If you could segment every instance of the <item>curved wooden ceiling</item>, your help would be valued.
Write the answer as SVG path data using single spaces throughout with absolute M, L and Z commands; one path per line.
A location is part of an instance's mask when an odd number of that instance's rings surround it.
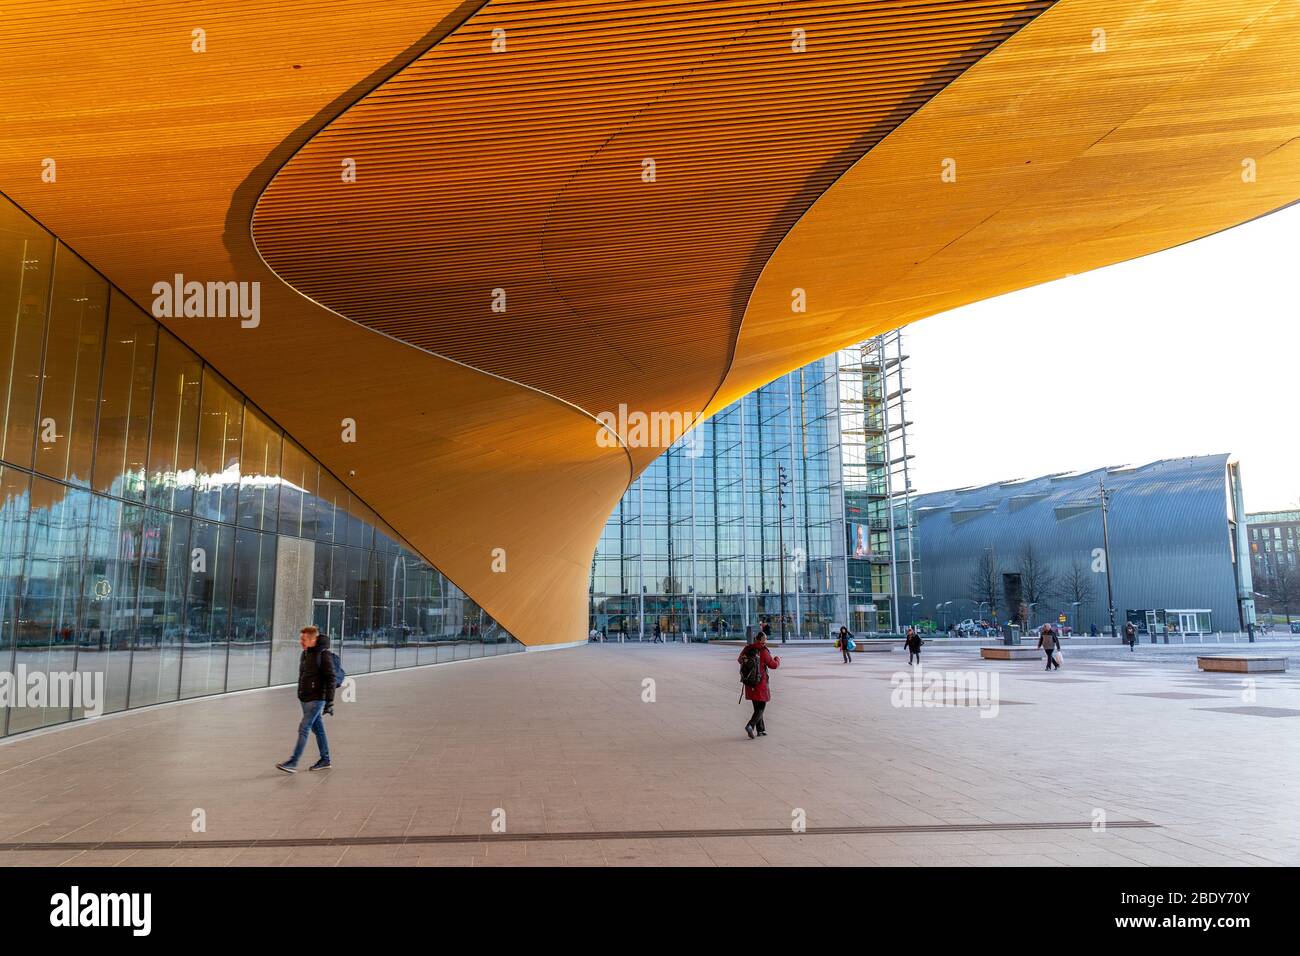
M 1 33 L 0 187 L 147 308 L 152 283 L 165 276 L 262 281 L 264 322 L 255 330 L 184 319 L 166 323 L 342 478 L 389 523 L 527 644 L 577 640 L 585 631 L 589 560 L 603 522 L 633 474 L 661 449 L 601 448 L 591 414 L 618 407 L 670 411 L 715 408 L 801 363 L 872 333 L 968 301 L 1153 251 L 1241 222 L 1300 197 L 1295 0 L 1066 0 L 1038 2 L 611 2 L 596 0 L 473 2 L 154 4 L 15 1 Z M 340 418 L 358 419 L 361 442 L 340 443 Z M 57 184 L 39 181 L 45 156 L 59 160 Z M 790 312 L 792 288 L 808 291 L 808 313 Z M 507 573 L 490 572 L 492 548 L 508 551 Z M 207 30 L 208 52 L 191 53 L 191 30 Z M 506 314 L 490 311 L 494 288 L 507 290 Z M 339 164 L 356 159 L 357 182 L 343 184 Z M 506 53 L 490 51 L 494 27 L 506 29 Z M 957 181 L 940 181 L 943 159 L 957 160 Z M 806 29 L 807 51 L 790 51 L 793 29 Z M 656 183 L 641 182 L 643 159 L 656 160 Z M 1243 159 L 1256 161 L 1257 180 L 1241 182 Z M 1097 29 L 1106 30 L 1107 52 L 1092 52 Z
M 718 410 L 763 382 L 852 341 L 975 301 L 1170 248 L 1282 208 L 1300 199 L 1300 7 L 1294 0 L 1088 0 L 1063 0 L 955 82 L 851 168 L 786 237 L 768 262 L 750 300 L 731 367 L 709 410 Z M 806 286 L 808 313 L 791 315 L 789 289 Z M 957 180 L 947 183 L 939 177 L 943 159 L 956 160 Z M 1177 316 L 1148 316 L 1148 321 L 1163 322 L 1177 335 Z M 1094 51 L 1094 30 L 1105 29 L 1105 51 Z
M 783 2 L 779 0 L 697 0 L 667 5 L 628 0 L 534 3 L 527 0 L 493 0 L 443 42 L 352 107 L 303 147 L 277 175 L 258 203 L 253 236 L 268 263 L 292 286 L 345 316 L 425 349 L 536 387 L 589 410 L 700 411 L 721 380 L 752 284 L 778 241 L 829 184 L 924 102 L 1049 5 L 1047 0 L 928 0 Z M 632 448 L 633 460 L 644 466 L 663 449 Z M 346 184 L 338 172 L 345 159 L 356 163 L 357 181 Z M 490 310 L 494 288 L 506 291 L 506 312 Z M 493 52 L 493 29 L 504 29 L 505 50 Z M 642 178 L 646 159 L 655 162 L 653 183 Z

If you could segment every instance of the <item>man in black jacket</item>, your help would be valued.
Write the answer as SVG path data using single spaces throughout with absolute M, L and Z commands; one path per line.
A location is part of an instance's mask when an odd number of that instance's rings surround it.
M 313 770 L 330 769 L 331 763 L 323 718 L 325 714 L 333 715 L 333 701 L 335 686 L 335 674 L 332 657 L 329 651 L 329 638 L 312 625 L 300 631 L 300 642 L 303 649 L 300 661 L 298 684 L 298 696 L 302 709 L 302 717 L 298 730 L 297 744 L 290 759 L 275 766 L 286 773 L 296 773 L 298 761 L 304 751 L 309 734 L 314 731 L 320 752 L 320 759 L 308 769 Z

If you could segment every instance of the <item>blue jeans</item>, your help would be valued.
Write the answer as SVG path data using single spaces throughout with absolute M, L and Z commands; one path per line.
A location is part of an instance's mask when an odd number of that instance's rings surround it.
M 303 715 L 298 728 L 297 744 L 288 763 L 296 766 L 305 748 L 309 734 L 314 731 L 322 760 L 329 761 L 329 748 L 324 726 L 323 712 L 326 703 L 324 700 L 300 701 Z

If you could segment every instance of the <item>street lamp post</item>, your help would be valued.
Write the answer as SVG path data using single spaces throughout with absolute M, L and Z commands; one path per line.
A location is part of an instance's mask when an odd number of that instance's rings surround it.
M 780 632 L 782 645 L 787 643 L 786 624 L 786 592 L 784 539 L 783 535 L 784 525 L 784 490 L 788 480 L 783 464 L 778 463 L 778 523 L 780 564 L 779 579 L 780 595 L 779 599 L 780 615 Z
M 1110 636 L 1113 638 L 1117 637 L 1112 581 L 1111 560 L 1109 549 L 1108 528 L 1108 510 L 1110 494 L 1104 486 L 1104 476 L 1099 479 L 1100 485 L 1100 490 L 1099 494 L 1101 507 L 1103 530 L 1103 543 L 1110 629 Z
M 947 633 L 947 613 L 945 609 L 947 606 L 955 603 L 951 600 L 943 602 L 936 607 L 936 614 L 942 616 L 942 624 L 944 632 Z

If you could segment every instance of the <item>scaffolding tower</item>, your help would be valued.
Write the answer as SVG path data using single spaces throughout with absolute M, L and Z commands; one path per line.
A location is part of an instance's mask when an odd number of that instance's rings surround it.
M 920 599 L 918 562 L 913 540 L 912 484 L 910 470 L 908 399 L 902 331 L 894 330 L 839 351 L 838 364 L 844 515 L 850 529 L 845 571 L 849 586 L 850 619 L 854 630 L 895 630 L 915 620 Z M 867 621 L 855 607 L 876 606 L 877 621 Z M 859 533 L 853 530 L 856 525 L 866 528 L 865 555 Z M 886 620 L 879 614 L 883 602 Z

